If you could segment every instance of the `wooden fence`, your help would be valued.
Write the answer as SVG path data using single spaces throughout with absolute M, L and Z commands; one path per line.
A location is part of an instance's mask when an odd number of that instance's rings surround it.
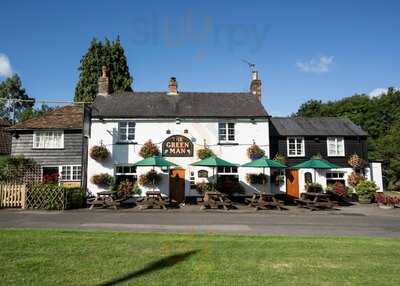
M 25 209 L 26 207 L 26 186 L 22 184 L 0 184 L 0 207 L 13 208 L 20 208 Z

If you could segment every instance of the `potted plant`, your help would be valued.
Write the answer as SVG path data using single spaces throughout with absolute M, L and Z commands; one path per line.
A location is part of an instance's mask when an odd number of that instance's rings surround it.
M 378 189 L 378 188 L 374 182 L 365 180 L 361 182 L 355 187 L 355 191 L 358 197 L 359 202 L 364 204 L 365 203 L 371 203 L 373 196 L 374 198 L 375 193 Z
M 107 148 L 105 146 L 101 145 L 99 146 L 93 146 L 90 150 L 90 157 L 95 160 L 98 161 L 105 161 L 109 156 L 109 152 Z
M 391 194 L 386 194 L 382 192 L 376 194 L 375 199 L 379 207 L 383 209 L 391 209 L 395 207 L 400 206 L 400 196 Z
M 212 150 L 206 147 L 205 148 L 199 149 L 197 151 L 197 155 L 200 160 L 202 160 L 208 158 L 212 156 L 214 156 L 214 154 Z
M 144 158 L 146 158 L 154 156 L 158 156 L 160 153 L 160 152 L 157 146 L 150 140 L 148 140 L 142 147 L 139 152 L 139 155 Z
M 248 158 L 252 160 L 256 160 L 263 157 L 265 155 L 265 151 L 258 146 L 259 145 L 254 144 L 247 149 L 247 154 Z
M 113 177 L 107 173 L 100 173 L 102 174 L 93 175 L 91 178 L 91 182 L 96 185 L 102 188 L 107 188 L 112 186 L 113 182 Z

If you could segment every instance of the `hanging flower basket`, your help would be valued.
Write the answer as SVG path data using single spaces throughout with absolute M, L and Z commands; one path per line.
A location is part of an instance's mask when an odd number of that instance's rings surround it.
M 246 175 L 246 180 L 249 184 L 254 185 L 256 184 L 261 185 L 265 185 L 267 182 L 267 175 L 262 173 L 257 174 L 253 174 L 249 173 L 247 174 Z
M 139 155 L 144 158 L 146 158 L 154 156 L 158 156 L 160 153 L 160 152 L 156 144 L 155 144 L 150 140 L 143 145 L 139 152 Z
M 361 157 L 356 154 L 352 154 L 354 155 L 351 155 L 348 161 L 348 164 L 354 169 L 359 169 L 363 167 L 364 167 L 364 161 Z
M 113 177 L 110 175 L 106 173 L 100 173 L 102 174 L 93 175 L 91 178 L 91 182 L 96 185 L 102 188 L 107 188 L 112 186 L 113 182 Z
M 155 188 L 156 187 L 160 184 L 161 180 L 161 175 L 154 170 L 151 170 L 145 174 L 139 176 L 139 184 L 145 187 L 151 188 Z
M 247 149 L 247 154 L 248 158 L 252 160 L 256 160 L 261 158 L 265 155 L 265 151 L 261 149 L 258 145 L 254 144 Z
M 109 156 L 109 152 L 108 150 L 105 146 L 101 145 L 99 146 L 93 146 L 90 150 L 90 157 L 95 160 L 101 162 L 107 160 Z
M 214 154 L 212 150 L 208 148 L 205 148 L 197 150 L 197 155 L 200 160 L 201 160 L 214 156 Z

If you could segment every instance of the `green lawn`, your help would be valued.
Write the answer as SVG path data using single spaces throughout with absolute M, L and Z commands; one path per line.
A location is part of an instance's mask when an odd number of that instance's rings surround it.
M 118 232 L 104 232 L 48 230 L 8 230 L 0 230 L 0 284 L 5 285 L 116 285 L 120 282 L 125 285 L 400 285 L 400 239 L 366 238 L 311 237 L 304 238 L 283 236 L 279 237 L 202 235 L 152 234 L 138 234 Z

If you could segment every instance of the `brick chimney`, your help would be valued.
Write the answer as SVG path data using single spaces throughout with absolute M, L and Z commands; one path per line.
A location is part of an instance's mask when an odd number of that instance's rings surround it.
M 178 85 L 177 81 L 175 77 L 171 77 L 168 84 L 168 93 L 166 94 L 171 95 L 177 95 L 178 93 Z
M 109 94 L 109 80 L 108 69 L 106 66 L 102 66 L 102 74 L 100 78 L 98 80 L 98 95 L 102 95 L 105 96 Z
M 261 81 L 259 78 L 258 71 L 253 69 L 252 72 L 252 80 L 250 86 L 250 92 L 255 96 L 256 96 L 259 101 L 261 101 Z

